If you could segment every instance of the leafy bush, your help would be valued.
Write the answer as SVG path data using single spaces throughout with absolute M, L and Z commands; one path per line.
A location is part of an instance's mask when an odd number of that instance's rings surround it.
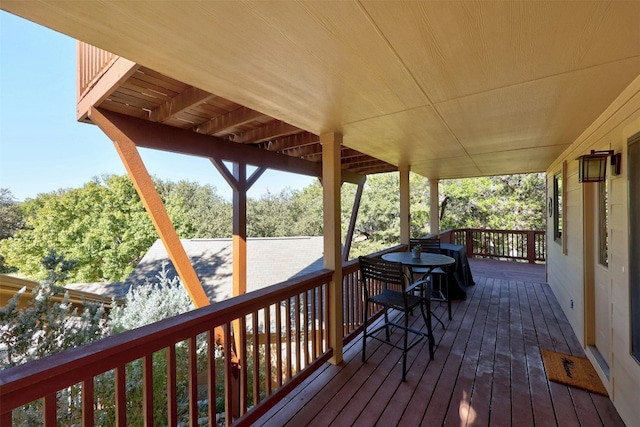
M 156 277 L 157 281 L 131 288 L 121 306 L 114 301 L 112 310 L 107 317 L 103 304 L 86 304 L 82 313 L 70 305 L 68 292 L 65 292 L 62 302 L 55 302 L 51 299 L 65 289 L 55 286 L 56 281 L 72 263 L 52 252 L 44 261 L 49 271 L 48 280 L 38 285 L 33 292 L 33 296 L 26 307 L 19 308 L 20 297 L 27 291 L 23 289 L 12 297 L 8 304 L 0 309 L 0 369 L 22 364 L 117 333 L 149 324 L 193 309 L 193 305 L 177 277 L 169 278 L 165 265 Z M 108 372 L 95 378 L 96 419 L 99 425 L 111 426 L 115 419 L 115 404 L 114 372 Z M 126 365 L 127 413 L 130 425 L 142 425 L 142 414 L 139 406 L 142 401 L 142 360 L 138 360 Z M 167 417 L 166 402 L 161 396 L 166 396 L 166 353 L 162 351 L 153 355 L 154 386 L 155 418 L 157 422 L 166 424 Z M 58 393 L 58 425 L 78 425 L 81 415 L 81 394 L 79 386 L 74 386 Z M 176 348 L 179 417 L 188 417 L 188 343 L 179 343 Z M 36 401 L 15 411 L 13 417 L 15 425 L 40 425 L 42 418 L 42 401 Z M 200 366 L 204 366 L 205 340 L 199 337 L 197 342 Z
M 109 317 L 109 325 L 113 334 L 126 330 L 130 330 L 187 312 L 195 308 L 178 277 L 169 278 L 165 263 L 163 263 L 162 269 L 156 276 L 157 282 L 153 283 L 148 280 L 144 285 L 131 287 L 125 297 L 124 305 L 119 306 L 114 302 Z

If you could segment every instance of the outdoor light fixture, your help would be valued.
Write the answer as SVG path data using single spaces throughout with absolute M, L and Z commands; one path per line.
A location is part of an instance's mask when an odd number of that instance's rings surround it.
M 606 166 L 609 156 L 611 156 L 612 175 L 617 175 L 620 173 L 621 157 L 621 153 L 615 154 L 613 150 L 599 151 L 591 150 L 590 154 L 581 156 L 578 158 L 579 162 L 579 182 L 598 182 L 606 180 Z

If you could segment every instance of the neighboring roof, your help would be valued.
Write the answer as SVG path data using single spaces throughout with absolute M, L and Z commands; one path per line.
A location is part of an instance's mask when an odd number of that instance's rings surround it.
M 282 282 L 323 268 L 323 237 L 285 237 L 281 238 L 247 238 L 247 292 Z M 232 296 L 232 239 L 181 239 L 183 246 L 208 296 L 211 301 L 221 301 Z M 161 270 L 163 262 L 167 263 L 168 278 L 178 276 L 161 241 L 157 240 L 145 255 L 124 283 L 113 283 L 87 289 L 80 284 L 68 285 L 69 287 L 122 298 L 131 286 L 144 284 L 146 280 L 157 282 L 156 277 Z

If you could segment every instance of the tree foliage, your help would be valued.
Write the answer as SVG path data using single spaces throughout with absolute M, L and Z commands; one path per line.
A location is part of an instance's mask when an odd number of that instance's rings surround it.
M 444 180 L 439 183 L 440 198 L 439 202 L 441 218 L 440 230 L 459 228 L 483 228 L 521 230 L 545 230 L 544 215 L 545 181 L 544 174 L 526 174 L 468 179 Z M 397 173 L 370 176 L 367 181 L 356 228 L 359 235 L 352 248 L 351 257 L 371 253 L 399 243 L 400 239 L 399 194 L 399 178 Z M 411 237 L 420 237 L 430 234 L 430 185 L 426 178 L 411 173 L 410 178 L 410 200 L 411 210 L 410 231 Z
M 69 282 L 123 281 L 157 238 L 157 234 L 129 178 L 125 176 L 106 176 L 92 181 L 77 189 L 69 189 L 41 195 L 22 204 L 18 214 L 9 192 L 3 190 L 0 208 L 10 210 L 13 216 L 7 216 L 6 237 L 0 241 L 0 256 L 5 257 L 7 265 L 16 267 L 20 274 L 41 281 L 46 274 L 39 261 L 52 250 L 77 263 L 77 268 L 68 275 Z M 544 205 L 545 183 L 544 174 L 529 174 L 440 181 L 441 230 L 453 228 L 544 229 Z M 323 234 L 322 185 L 317 181 L 301 190 L 284 190 L 279 193 L 268 193 L 247 202 L 247 231 L 249 237 L 315 236 Z M 180 238 L 215 238 L 230 237 L 232 233 L 232 204 L 216 193 L 215 187 L 184 181 L 177 183 L 155 179 L 154 182 Z M 351 256 L 370 253 L 400 243 L 399 178 L 397 173 L 371 175 L 366 182 L 356 224 L 356 239 L 352 246 Z M 427 179 L 415 174 L 410 174 L 411 237 L 419 237 L 430 233 L 430 187 Z M 342 234 L 346 235 L 357 187 L 346 182 L 342 187 Z
M 90 282 L 104 280 L 118 281 L 126 277 L 158 236 L 130 180 L 122 176 L 109 176 L 102 179 L 96 179 L 77 189 L 63 190 L 41 195 L 24 203 L 26 227 L 10 238 L 0 242 L 0 249 L 9 264 L 19 268 L 20 273 L 36 280 L 43 280 L 45 274 L 39 262 L 52 249 L 70 259 L 77 260 L 78 268 L 68 276 L 71 281 Z
M 20 274 L 34 280 L 43 280 L 46 274 L 40 262 L 51 250 L 77 262 L 77 268 L 67 276 L 70 282 L 120 281 L 125 279 L 158 237 L 157 233 L 130 179 L 126 176 L 112 175 L 94 179 L 80 188 L 63 190 L 40 195 L 23 203 L 22 208 L 25 226 L 10 237 L 0 241 L 0 254 L 6 258 L 7 264 L 18 268 Z M 180 236 L 185 238 L 206 237 L 229 237 L 231 233 L 231 206 L 218 195 L 213 187 L 183 181 L 176 183 L 155 180 L 158 191 Z
M 516 230 L 544 230 L 544 217 L 545 180 L 543 174 L 529 174 L 491 177 L 485 177 L 474 179 L 447 180 L 442 182 L 441 193 L 443 199 L 449 198 L 441 222 L 441 229 L 458 228 L 482 228 Z
M 213 238 L 232 237 L 232 205 L 216 192 L 215 188 L 209 185 L 201 185 L 197 183 L 188 181 L 180 181 L 176 183 L 169 181 L 155 180 L 155 185 L 162 199 L 179 236 L 183 238 Z
M 10 190 L 5 188 L 0 188 L 0 240 L 6 239 L 12 236 L 24 226 L 23 215 L 18 203 L 17 203 Z M 4 256 L 0 254 L 0 273 L 8 273 L 14 270 L 5 264 Z

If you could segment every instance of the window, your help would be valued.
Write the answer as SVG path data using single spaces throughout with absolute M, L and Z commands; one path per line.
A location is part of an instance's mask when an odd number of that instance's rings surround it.
M 597 206 L 598 214 L 598 241 L 599 263 L 604 266 L 608 266 L 608 230 L 609 222 L 608 199 L 608 180 L 598 182 L 598 201 L 597 199 L 598 207 Z
M 554 240 L 562 244 L 563 223 L 562 219 L 563 215 L 563 190 L 562 173 L 560 172 L 554 176 L 553 189 L 553 202 L 554 230 Z

